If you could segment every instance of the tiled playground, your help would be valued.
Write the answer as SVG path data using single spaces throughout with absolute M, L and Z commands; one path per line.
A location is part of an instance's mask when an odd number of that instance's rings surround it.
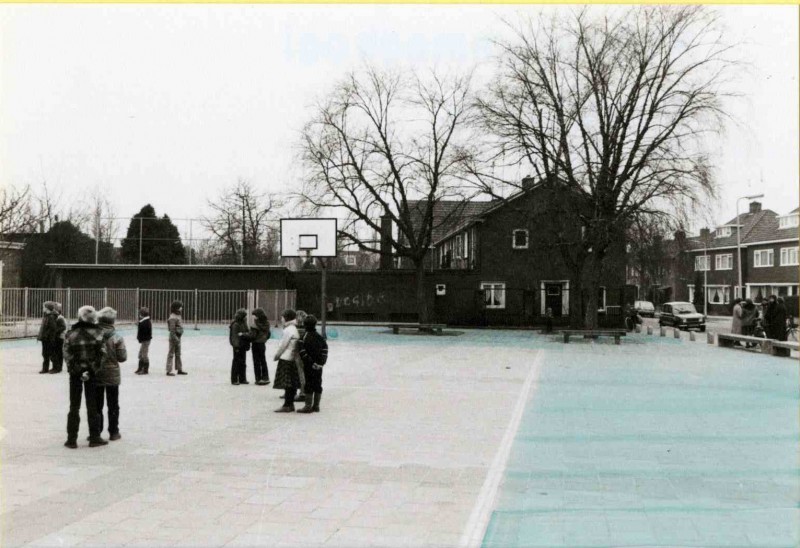
M 165 377 L 159 365 L 166 352 L 166 334 L 157 331 L 149 377 L 134 376 L 135 360 L 124 364 L 120 399 L 122 440 L 90 450 L 83 421 L 78 451 L 64 448 L 68 393 L 66 375 L 37 375 L 40 359 L 35 340 L 0 343 L 2 362 L 2 426 L 0 448 L 2 546 L 577 546 L 720 546 L 789 547 L 800 543 L 800 482 L 797 360 L 713 347 L 704 343 L 636 334 L 625 338 L 619 347 L 607 340 L 570 342 L 525 331 L 462 330 L 442 336 L 394 335 L 379 328 L 337 328 L 332 332 L 321 414 L 273 414 L 280 401 L 271 387 L 229 385 L 230 354 L 224 328 L 187 331 L 183 341 L 187 377 Z M 137 348 L 133 331 L 122 329 L 131 351 Z

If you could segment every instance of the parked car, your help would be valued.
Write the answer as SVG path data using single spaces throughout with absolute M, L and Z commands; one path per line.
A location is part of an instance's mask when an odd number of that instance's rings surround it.
M 655 317 L 655 308 L 652 302 L 646 301 L 635 301 L 633 308 L 640 316 L 645 317 Z
M 706 317 L 702 314 L 697 312 L 694 304 L 687 302 L 671 302 L 663 304 L 659 320 L 659 326 L 670 325 L 682 329 L 690 329 L 695 328 L 702 332 L 706 330 Z

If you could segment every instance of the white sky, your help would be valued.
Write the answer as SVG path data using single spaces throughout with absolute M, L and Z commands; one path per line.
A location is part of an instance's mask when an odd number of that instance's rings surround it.
M 501 18 L 542 9 L 536 6 L 174 5 L 3 5 L 0 14 L 0 184 L 37 185 L 43 180 L 69 194 L 101 184 L 110 191 L 118 216 L 130 217 L 148 202 L 173 218 L 200 217 L 206 210 L 206 200 L 241 177 L 268 191 L 283 191 L 298 184 L 302 172 L 295 166 L 299 132 L 310 113 L 308 107 L 346 71 L 358 67 L 366 60 L 382 65 L 461 70 L 479 64 L 490 70 L 493 50 L 488 39 L 503 31 Z M 798 206 L 798 119 L 798 6 L 720 6 L 731 40 L 743 40 L 740 56 L 751 65 L 738 84 L 745 98 L 728 107 L 740 124 L 729 128 L 715 158 L 721 197 L 713 222 L 722 222 L 733 216 L 737 196 L 764 191 L 764 206 L 783 214 Z

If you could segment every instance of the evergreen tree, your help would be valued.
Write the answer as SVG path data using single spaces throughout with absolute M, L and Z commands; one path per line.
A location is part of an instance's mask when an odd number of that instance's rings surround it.
M 185 253 L 178 230 L 167 215 L 158 218 L 155 209 L 148 203 L 136 214 L 131 219 L 125 238 L 122 242 L 122 259 L 125 263 L 136 264 L 140 263 L 140 237 L 141 239 L 141 264 L 182 264 L 186 262 Z

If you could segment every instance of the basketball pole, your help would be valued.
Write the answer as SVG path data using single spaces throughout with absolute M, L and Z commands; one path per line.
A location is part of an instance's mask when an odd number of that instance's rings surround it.
M 326 327 L 326 315 L 327 309 L 326 296 L 326 267 L 324 258 L 320 257 L 321 273 L 321 316 L 320 320 L 321 324 L 321 336 L 327 340 Z

